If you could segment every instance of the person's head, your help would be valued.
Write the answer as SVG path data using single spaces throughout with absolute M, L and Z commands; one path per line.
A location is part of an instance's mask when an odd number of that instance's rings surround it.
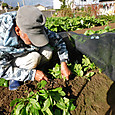
M 28 35 L 22 31 L 20 29 L 16 24 L 15 31 L 18 36 L 20 36 L 20 37 L 24 42 L 25 44 L 29 45 L 33 44 L 32 43 L 28 37 Z
M 15 30 L 17 35 L 21 37 L 20 38 L 25 42 L 25 44 L 31 45 L 29 44 L 32 44 L 36 46 L 40 47 L 45 45 L 49 42 L 47 36 L 45 32 L 44 27 L 46 20 L 44 16 L 40 10 L 34 6 L 24 6 L 20 8 L 17 12 L 16 21 L 16 25 Z

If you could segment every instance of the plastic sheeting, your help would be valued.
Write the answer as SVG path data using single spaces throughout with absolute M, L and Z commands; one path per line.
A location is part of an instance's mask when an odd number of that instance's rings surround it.
M 78 34 L 73 32 L 69 32 L 69 34 L 75 41 L 75 45 L 76 49 L 80 51 L 81 53 L 86 55 L 91 61 L 95 63 L 95 65 L 102 69 L 109 78 L 110 76 L 111 80 L 115 81 L 115 33 L 109 33 L 99 34 L 95 34 L 88 36 L 82 34 Z

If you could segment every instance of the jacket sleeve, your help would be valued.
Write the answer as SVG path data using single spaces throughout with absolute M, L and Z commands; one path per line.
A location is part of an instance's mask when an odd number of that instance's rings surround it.
M 13 46 L 16 44 L 17 46 L 18 43 L 16 35 L 12 35 L 15 34 L 14 29 L 13 31 L 15 23 L 16 12 L 15 11 L 13 12 L 8 12 L 0 15 L 0 39 L 4 40 L 3 41 L 3 45 L 6 46 L 10 46 L 8 45 Z
M 65 42 L 63 40 L 61 36 L 59 36 L 59 34 L 52 31 L 51 31 L 45 27 L 46 34 L 47 34 L 51 45 L 57 49 L 59 58 L 60 60 L 60 62 L 68 62 L 69 60 L 68 53 Z
M 24 48 L 18 49 L 17 49 L 12 46 L 17 46 L 18 44 L 17 36 L 13 35 L 14 23 L 16 15 L 16 12 L 8 12 L 4 14 L 1 14 L 0 17 L 0 77 L 4 78 L 8 80 L 12 80 L 12 79 L 20 81 L 34 80 L 36 70 L 32 69 L 30 70 L 22 68 L 14 67 L 12 63 L 13 58 L 12 55 L 13 54 L 19 54 L 19 52 L 22 53 L 20 52 L 25 52 Z
M 13 80 L 11 79 L 19 81 L 25 81 L 29 80 L 34 81 L 35 74 L 36 70 L 34 69 L 29 70 L 24 68 L 20 68 L 13 66 L 12 62 L 14 61 L 12 59 L 11 61 L 4 58 L 2 59 L 0 59 L 0 77 L 5 79 L 8 80 Z

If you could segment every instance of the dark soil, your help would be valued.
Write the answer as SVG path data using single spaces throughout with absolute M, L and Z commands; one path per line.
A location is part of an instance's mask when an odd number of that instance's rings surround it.
M 114 115 L 115 113 L 115 83 L 109 79 L 110 78 L 103 73 L 99 74 L 97 73 L 92 77 L 90 81 L 89 81 L 86 79 L 80 77 L 74 76 L 70 76 L 70 80 L 68 82 L 64 82 L 63 79 L 55 79 L 51 81 L 49 81 L 45 88 L 46 89 L 50 89 L 58 87 L 62 87 L 63 89 L 66 93 L 68 98 L 73 99 L 75 99 L 74 104 L 76 105 L 76 109 L 73 111 L 71 111 L 71 114 L 74 115 Z M 9 106 L 10 102 L 15 99 L 18 98 L 26 97 L 28 95 L 26 91 L 30 92 L 31 91 L 37 92 L 37 81 L 27 81 L 25 84 L 21 85 L 18 89 L 14 91 L 10 91 L 7 87 L 0 87 L 0 115 L 10 115 L 13 108 Z M 70 57 L 70 61 L 71 59 L 72 63 L 75 61 L 77 56 L 79 62 L 82 56 L 80 52 L 76 52 L 76 51 L 77 50 L 72 47 L 68 45 L 70 45 L 67 39 L 64 41 L 66 41 L 69 51 Z M 84 30 L 82 30 L 81 32 L 82 34 Z M 104 27 L 99 27 L 99 29 L 102 28 Z M 75 31 L 79 33 L 80 31 Z M 115 28 L 115 24 L 114 22 L 114 26 Z M 78 56 L 79 54 L 79 58 Z M 112 25 L 113 27 L 113 24 Z

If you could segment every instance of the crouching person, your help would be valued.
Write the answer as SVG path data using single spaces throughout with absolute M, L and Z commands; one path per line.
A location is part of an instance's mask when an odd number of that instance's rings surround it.
M 65 42 L 63 40 L 58 34 L 53 32 L 49 30 L 45 27 L 45 23 L 46 21 L 44 16 L 41 11 L 37 8 L 33 6 L 23 6 L 16 12 L 8 12 L 0 15 L 0 77 L 10 81 L 9 84 L 9 89 L 11 90 L 15 90 L 20 86 L 20 82 L 29 80 L 33 81 L 35 80 L 39 81 L 44 80 L 48 81 L 48 80 L 47 76 L 43 73 L 43 71 L 35 69 L 40 65 L 48 61 L 52 58 L 52 53 L 53 51 L 51 47 L 52 47 L 57 50 L 61 65 L 61 72 L 62 76 L 65 76 L 67 80 L 69 80 L 69 76 L 71 72 L 68 68 L 67 66 L 68 58 L 68 52 L 66 48 Z

